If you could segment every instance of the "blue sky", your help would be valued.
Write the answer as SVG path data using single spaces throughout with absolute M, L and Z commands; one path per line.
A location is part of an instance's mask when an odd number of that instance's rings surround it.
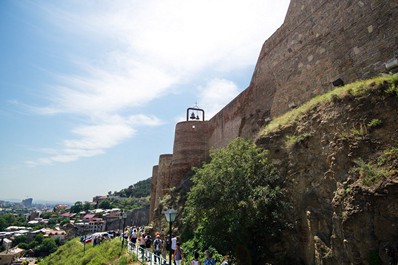
M 248 86 L 263 42 L 282 24 L 290 0 L 140 0 L 84 1 L 70 0 L 22 1 L 2 0 L 0 4 L 0 145 L 0 199 L 23 199 L 31 196 L 34 200 L 63 201 L 90 201 L 94 195 L 105 195 L 151 177 L 152 167 L 158 163 L 159 155 L 172 153 L 175 123 L 185 120 L 186 109 L 196 105 L 206 110 L 206 118 L 210 118 Z

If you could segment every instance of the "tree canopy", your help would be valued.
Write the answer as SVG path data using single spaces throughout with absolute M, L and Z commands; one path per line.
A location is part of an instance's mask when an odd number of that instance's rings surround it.
M 280 179 L 278 173 L 267 157 L 267 151 L 259 148 L 253 143 L 238 137 L 225 148 L 211 152 L 211 162 L 204 164 L 202 168 L 197 169 L 193 179 L 194 184 L 188 196 L 184 212 L 184 220 L 187 225 L 186 229 L 196 232 L 195 237 L 199 237 L 203 245 L 212 246 L 222 253 L 228 254 L 238 258 L 238 264 L 255 264 L 258 253 L 266 254 L 267 243 L 276 238 L 284 227 L 284 223 L 281 213 L 286 206 L 283 200 L 283 190 L 279 187 Z M 247 259 L 239 261 L 246 253 Z M 242 254 L 240 258 L 237 253 Z

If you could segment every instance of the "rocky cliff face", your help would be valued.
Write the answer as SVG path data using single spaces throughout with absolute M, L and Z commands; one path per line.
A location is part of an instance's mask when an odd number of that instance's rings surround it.
M 398 124 L 396 118 L 398 114 L 398 97 L 391 84 L 386 83 L 378 85 L 372 82 L 368 88 L 357 94 L 345 90 L 331 97 L 330 101 L 317 104 L 292 122 L 280 126 L 257 139 L 257 144 L 270 151 L 271 156 L 283 175 L 290 200 L 293 207 L 288 221 L 293 224 L 293 229 L 287 232 L 280 245 L 275 247 L 276 260 L 281 257 L 290 260 L 289 264 L 397 264 L 398 224 Z M 283 264 L 278 261 L 273 264 Z

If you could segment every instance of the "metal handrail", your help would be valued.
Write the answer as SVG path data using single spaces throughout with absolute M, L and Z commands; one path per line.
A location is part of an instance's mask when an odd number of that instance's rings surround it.
M 166 259 L 161 256 L 156 255 L 152 252 L 145 248 L 140 247 L 138 244 L 133 244 L 130 240 L 127 245 L 127 248 L 128 252 L 132 252 L 136 254 L 138 258 L 138 260 L 142 263 L 146 262 L 146 264 L 153 265 L 157 264 L 158 265 L 168 265 L 168 263 Z M 155 262 L 156 259 L 156 264 Z

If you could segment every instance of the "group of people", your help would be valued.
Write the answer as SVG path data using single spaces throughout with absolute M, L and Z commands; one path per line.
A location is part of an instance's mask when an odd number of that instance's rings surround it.
M 184 258 L 184 252 L 178 239 L 175 235 L 172 235 L 171 242 L 170 246 L 170 240 L 168 236 L 163 237 L 159 232 L 155 232 L 155 238 L 153 241 L 151 235 L 142 228 L 134 227 L 129 228 L 129 238 L 131 243 L 134 247 L 138 243 L 140 247 L 141 251 L 142 259 L 147 259 L 144 252 L 149 249 L 151 250 L 153 246 L 154 260 L 155 264 L 161 264 L 160 256 L 166 261 L 166 255 L 171 249 L 172 255 L 173 265 L 182 265 Z M 199 260 L 199 253 L 195 252 L 193 260 L 189 262 L 189 265 L 215 265 L 216 263 L 214 259 L 209 251 L 205 251 L 206 258 L 202 261 Z M 221 265 L 228 265 L 226 260 L 221 263 Z
M 141 259 L 149 259 L 145 253 L 152 250 L 153 245 L 153 251 L 155 255 L 155 262 L 160 264 L 160 257 L 166 259 L 167 244 L 165 242 L 169 241 L 161 239 L 160 235 L 157 231 L 155 240 L 153 240 L 149 232 L 146 232 L 144 228 L 132 226 L 129 230 L 128 236 L 133 247 L 137 244 L 140 246 L 141 252 Z

